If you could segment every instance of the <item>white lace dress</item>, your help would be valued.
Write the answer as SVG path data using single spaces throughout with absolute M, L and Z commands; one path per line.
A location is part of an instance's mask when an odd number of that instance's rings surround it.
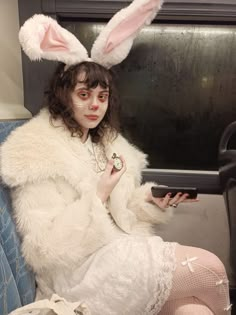
M 161 309 L 163 305 L 168 298 L 172 285 L 172 276 L 176 266 L 175 255 L 175 243 L 164 242 L 160 237 L 156 236 L 145 237 L 125 235 L 105 246 L 90 256 L 76 272 L 60 274 L 57 278 L 57 286 L 56 291 L 60 295 L 71 301 L 81 300 L 85 302 L 92 315 L 156 315 Z M 102 170 L 106 164 L 106 159 L 98 147 L 93 146 L 90 139 L 85 143 L 90 153 L 95 172 L 100 176 Z

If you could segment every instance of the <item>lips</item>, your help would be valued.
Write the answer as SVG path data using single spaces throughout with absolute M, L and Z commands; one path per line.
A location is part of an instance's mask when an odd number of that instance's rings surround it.
M 100 117 L 96 115 L 85 115 L 86 118 L 90 120 L 94 120 L 93 121 L 98 119 Z

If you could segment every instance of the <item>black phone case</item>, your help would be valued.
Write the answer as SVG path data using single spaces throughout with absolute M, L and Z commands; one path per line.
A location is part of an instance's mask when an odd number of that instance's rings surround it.
M 172 194 L 171 197 L 172 198 L 179 192 L 184 193 L 188 193 L 189 196 L 186 198 L 191 199 L 195 199 L 197 196 L 198 192 L 197 188 L 193 187 L 163 187 L 153 186 L 151 189 L 153 197 L 161 198 L 165 197 L 167 193 L 171 193 Z

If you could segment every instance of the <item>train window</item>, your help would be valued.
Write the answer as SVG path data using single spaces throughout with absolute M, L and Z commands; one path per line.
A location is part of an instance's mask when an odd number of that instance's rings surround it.
M 150 26 L 143 30 L 137 39 L 131 52 L 127 59 L 115 68 L 119 75 L 119 88 L 122 106 L 121 113 L 122 129 L 124 134 L 135 144 L 149 154 L 150 168 L 165 169 L 218 170 L 217 154 L 220 137 L 225 127 L 236 118 L 236 25 L 218 25 L 158 23 Z M 68 21 L 61 22 L 62 26 L 66 27 L 77 36 L 90 52 L 93 43 L 103 26 L 103 23 Z M 236 138 L 232 146 L 236 146 Z

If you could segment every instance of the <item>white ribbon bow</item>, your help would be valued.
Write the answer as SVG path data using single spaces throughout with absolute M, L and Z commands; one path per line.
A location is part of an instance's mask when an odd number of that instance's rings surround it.
M 192 262 L 197 260 L 198 258 L 199 257 L 195 257 L 189 258 L 187 254 L 186 256 L 186 260 L 182 262 L 182 266 L 188 266 L 189 270 L 192 272 L 194 272 L 194 269 L 192 265 Z

